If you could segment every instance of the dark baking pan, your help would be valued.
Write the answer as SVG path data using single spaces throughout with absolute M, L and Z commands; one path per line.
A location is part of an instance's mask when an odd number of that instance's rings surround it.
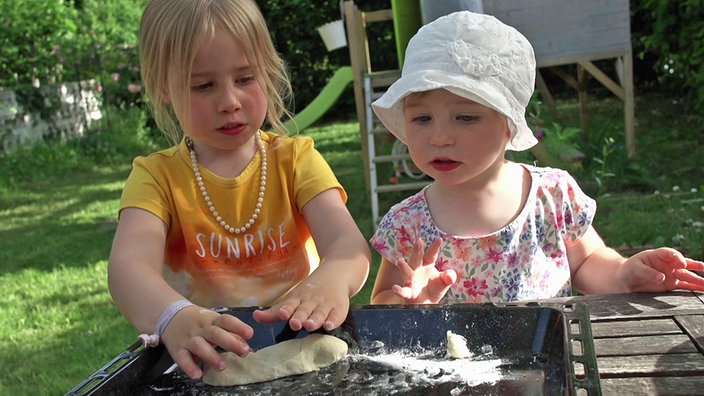
M 424 394 L 443 395 L 600 395 L 599 380 L 587 307 L 581 304 L 546 305 L 532 304 L 488 304 L 418 305 L 405 306 L 385 305 L 353 307 L 344 324 L 330 333 L 346 341 L 350 347 L 348 356 L 332 366 L 310 373 L 262 383 L 229 387 L 215 387 L 186 378 L 175 366 L 163 347 L 143 349 L 137 342 L 71 391 L 67 395 L 216 395 L 235 394 L 350 395 Z M 256 350 L 284 340 L 308 335 L 305 331 L 293 332 L 286 323 L 258 324 L 252 318 L 252 308 L 220 310 L 238 317 L 255 328 L 255 335 L 249 344 Z M 468 346 L 474 356 L 470 359 L 455 360 L 446 358 L 446 334 L 448 330 L 466 337 Z

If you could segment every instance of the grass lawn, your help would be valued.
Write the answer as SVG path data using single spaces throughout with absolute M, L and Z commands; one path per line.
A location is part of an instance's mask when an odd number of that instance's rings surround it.
M 107 165 L 60 168 L 65 151 L 58 148 L 59 155 L 43 162 L 34 162 L 36 155 L 28 158 L 3 157 L 2 161 L 20 161 L 13 169 L 8 162 L 0 166 L 0 216 L 0 395 L 63 395 L 113 358 L 136 340 L 136 332 L 113 306 L 106 285 L 106 269 L 121 189 L 130 168 L 130 159 Z M 595 225 L 609 245 L 624 248 L 652 245 L 678 245 L 693 257 L 702 258 L 704 203 L 704 156 L 699 155 L 704 138 L 701 128 L 701 116 L 689 116 L 674 101 L 652 95 L 638 99 L 637 114 L 638 160 L 631 164 L 622 160 L 625 155 L 619 145 L 623 138 L 622 104 L 616 100 L 606 99 L 589 103 L 592 135 L 611 136 L 615 139 L 614 154 L 608 157 L 611 172 L 596 174 L 588 167 L 576 176 L 598 200 L 599 208 Z M 374 228 L 364 179 L 356 121 L 315 126 L 304 132 L 314 137 L 317 147 L 330 163 L 350 196 L 348 206 L 366 237 L 370 237 Z M 577 103 L 561 102 L 561 124 L 578 126 Z M 366 287 L 352 302 L 366 305 L 373 280 L 373 271 Z M 400 197 L 382 197 L 382 211 Z M 603 188 L 594 183 L 595 175 L 604 178 Z M 29 175 L 20 175 L 22 168 Z

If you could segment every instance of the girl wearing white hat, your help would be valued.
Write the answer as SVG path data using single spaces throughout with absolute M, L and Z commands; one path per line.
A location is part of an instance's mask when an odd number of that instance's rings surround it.
M 502 302 L 568 296 L 574 288 L 586 294 L 685 289 L 704 291 L 704 279 L 689 270 L 704 270 L 704 263 L 684 257 L 680 252 L 670 248 L 647 250 L 626 259 L 606 246 L 592 225 L 596 209 L 596 202 L 586 195 L 566 171 L 511 162 L 505 159 L 505 150 L 527 150 L 537 142 L 525 119 L 525 110 L 533 92 L 536 66 L 533 50 L 527 39 L 515 29 L 487 15 L 461 11 L 437 19 L 421 28 L 408 44 L 402 75 L 372 106 L 380 120 L 399 139 L 406 144 L 416 166 L 435 180 L 418 193 L 393 206 L 383 218 L 370 242 L 383 258 L 370 300 L 375 303 Z

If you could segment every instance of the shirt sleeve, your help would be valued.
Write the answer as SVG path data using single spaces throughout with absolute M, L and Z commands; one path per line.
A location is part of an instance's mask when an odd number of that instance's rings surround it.
M 314 143 L 312 139 L 308 137 L 294 137 L 295 142 L 293 149 L 293 174 L 295 189 L 295 200 L 298 207 L 302 209 L 307 203 L 320 193 L 329 189 L 334 188 L 338 190 L 343 201 L 346 202 L 348 197 L 344 189 L 337 179 L 329 165 L 318 150 L 314 148 Z
M 120 210 L 129 207 L 134 207 L 146 210 L 154 214 L 168 224 L 171 218 L 169 196 L 161 184 L 147 166 L 147 159 L 144 157 L 137 157 L 133 162 L 133 167 L 131 172 L 126 181 L 122 194 L 120 204 Z
M 548 177 L 554 181 L 548 189 L 555 206 L 557 218 L 557 228 L 565 241 L 576 241 L 583 235 L 593 222 L 597 206 L 595 201 L 584 193 L 574 178 L 567 171 L 559 170 L 553 173 Z
M 565 235 L 569 240 L 575 240 L 580 238 L 592 224 L 595 216 L 597 206 L 596 201 L 585 194 L 574 179 L 568 175 L 567 192 L 568 199 L 565 204 L 565 214 L 569 213 L 572 215 L 569 224 L 566 220 Z

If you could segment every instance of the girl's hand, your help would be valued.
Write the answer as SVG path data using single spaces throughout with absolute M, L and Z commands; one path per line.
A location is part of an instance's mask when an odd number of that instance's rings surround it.
M 287 320 L 292 330 L 297 331 L 303 328 L 307 331 L 313 331 L 321 327 L 328 331 L 338 327 L 343 323 L 347 316 L 350 304 L 347 289 L 341 287 L 335 281 L 324 281 L 324 276 L 314 280 L 312 275 L 297 286 L 277 303 L 265 310 L 253 311 L 254 319 L 261 323 L 269 323 Z
M 438 271 L 435 266 L 438 253 L 443 241 L 441 238 L 437 238 L 430 246 L 427 251 L 424 251 L 424 242 L 420 239 L 417 240 L 410 258 L 410 264 L 401 258 L 395 263 L 405 283 L 403 286 L 399 285 L 393 285 L 392 290 L 395 294 L 403 298 L 406 303 L 424 304 L 425 303 L 438 303 L 444 296 L 449 288 L 457 279 L 457 275 L 454 270 Z
M 254 311 L 254 319 L 261 323 L 268 323 L 287 320 L 292 330 L 296 331 L 303 328 L 309 332 L 322 327 L 328 331 L 340 326 L 348 316 L 351 297 L 359 291 L 367 279 L 371 257 L 368 244 L 347 209 L 340 193 L 337 188 L 331 188 L 318 194 L 305 205 L 302 210 L 319 254 L 320 261 L 316 269 L 298 285 L 267 309 Z
M 253 328 L 231 315 L 221 314 L 211 310 L 195 306 L 191 306 L 183 309 L 176 314 L 166 327 L 160 341 L 165 345 L 171 356 L 183 372 L 192 379 L 198 379 L 202 377 L 202 371 L 198 364 L 201 362 L 221 370 L 225 369 L 226 361 L 214 347 L 219 347 L 243 357 L 252 351 L 246 341 L 253 336 Z
M 681 289 L 704 291 L 704 279 L 690 270 L 704 271 L 704 263 L 684 257 L 679 251 L 669 248 L 658 248 L 637 253 L 621 264 L 616 273 L 617 278 L 629 291 L 660 292 Z

